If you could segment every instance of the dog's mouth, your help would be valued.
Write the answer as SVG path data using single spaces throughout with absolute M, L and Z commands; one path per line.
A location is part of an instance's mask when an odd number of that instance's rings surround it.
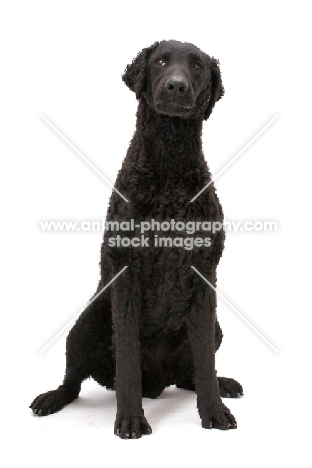
M 192 106 L 181 105 L 175 101 L 169 101 L 165 102 L 157 102 L 156 105 L 156 110 L 158 113 L 165 114 L 171 116 L 180 116 L 184 114 L 188 113 L 192 110 Z

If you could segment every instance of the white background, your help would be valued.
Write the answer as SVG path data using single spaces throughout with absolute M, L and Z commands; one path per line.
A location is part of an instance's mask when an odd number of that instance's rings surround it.
M 272 467 L 286 465 L 307 466 L 311 380 L 309 374 L 308 345 L 310 337 L 311 289 L 310 191 L 311 123 L 310 17 L 307 2 L 258 1 L 182 2 L 105 2 L 90 1 L 3 1 L 0 12 L 1 74 L 1 232 L 2 304 L 1 351 L 3 456 L 6 466 L 110 466 L 197 466 Z M 60 385 L 64 372 L 66 331 L 40 356 L 39 350 L 84 307 L 95 290 L 99 276 L 99 256 L 102 233 L 42 233 L 38 221 L 55 219 L 90 220 L 105 218 L 110 188 L 48 126 L 38 115 L 43 113 L 113 184 L 126 152 L 135 124 L 136 99 L 120 79 L 124 68 L 142 48 L 162 39 L 174 39 L 191 42 L 220 60 L 225 94 L 204 126 L 203 136 L 205 156 L 214 175 L 277 113 L 279 119 L 215 182 L 227 220 L 277 220 L 278 232 L 228 234 L 224 253 L 218 272 L 218 289 L 280 350 L 278 355 L 220 299 L 218 313 L 225 339 L 217 355 L 218 374 L 234 377 L 244 385 L 245 397 L 226 401 L 238 421 L 238 430 L 225 432 L 201 429 L 194 393 L 170 388 L 159 399 L 143 401 L 146 415 L 153 428 L 153 435 L 134 441 L 123 441 L 113 435 L 116 397 L 92 381 L 84 382 L 80 398 L 57 414 L 42 418 L 33 416 L 28 406 L 36 395 Z

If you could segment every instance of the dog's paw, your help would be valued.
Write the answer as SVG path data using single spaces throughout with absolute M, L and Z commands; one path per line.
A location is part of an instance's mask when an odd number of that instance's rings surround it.
M 219 386 L 220 396 L 226 398 L 237 398 L 242 396 L 243 394 L 243 388 L 240 383 L 235 380 L 231 378 L 222 377 L 218 377 L 218 382 Z
M 211 404 L 206 410 L 204 417 L 202 417 L 202 428 L 209 429 L 214 428 L 223 430 L 232 429 L 237 429 L 237 424 L 235 418 L 231 413 L 229 409 L 223 404 L 221 400 Z
M 56 412 L 63 408 L 68 402 L 68 398 L 66 398 L 66 394 L 60 388 L 55 390 L 46 392 L 37 396 L 31 404 L 30 407 L 32 409 L 33 413 L 39 416 L 43 416 L 51 414 Z
M 115 422 L 114 433 L 122 439 L 137 439 L 144 435 L 152 434 L 152 430 L 145 417 L 143 416 L 138 416 L 118 417 L 118 415 Z

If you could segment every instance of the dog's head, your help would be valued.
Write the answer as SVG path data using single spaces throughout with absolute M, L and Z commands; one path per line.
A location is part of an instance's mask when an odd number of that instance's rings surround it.
M 145 99 L 149 105 L 155 112 L 173 117 L 177 116 L 183 118 L 201 117 L 206 120 L 210 115 L 215 104 L 224 94 L 219 66 L 219 62 L 214 58 L 206 54 L 192 44 L 175 41 L 156 42 L 151 46 L 142 50 L 132 62 L 128 65 L 122 78 L 128 87 L 135 92 L 137 99 Z

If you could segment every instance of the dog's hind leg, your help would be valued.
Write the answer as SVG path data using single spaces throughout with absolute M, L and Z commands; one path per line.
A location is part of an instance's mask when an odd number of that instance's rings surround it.
M 66 344 L 66 370 L 63 382 L 57 389 L 41 394 L 35 398 L 30 407 L 35 415 L 43 416 L 54 413 L 58 411 L 78 397 L 81 387 L 82 381 L 91 376 L 93 357 L 101 339 L 104 343 L 105 339 L 111 340 L 111 336 L 102 337 L 105 333 L 104 324 L 109 330 L 109 317 L 110 311 L 103 310 L 106 305 L 103 300 L 97 300 L 87 307 L 68 334 Z M 105 335 L 111 335 L 110 330 Z
M 66 367 L 66 372 L 63 384 L 59 386 L 56 390 L 49 391 L 38 396 L 35 399 L 30 406 L 34 414 L 41 416 L 43 416 L 54 413 L 58 411 L 78 397 L 81 387 L 81 383 L 84 378 L 74 367 Z
M 235 380 L 231 378 L 221 377 L 217 377 L 220 395 L 221 397 L 226 398 L 240 398 L 243 394 L 243 388 L 240 383 Z M 187 389 L 188 390 L 195 391 L 195 387 L 194 380 L 190 377 L 176 384 L 177 388 Z
M 239 397 L 243 395 L 243 389 L 239 382 L 231 378 L 221 377 L 217 377 L 218 384 L 219 388 L 220 396 L 224 398 L 235 398 Z M 219 323 L 216 319 L 215 328 L 215 350 L 217 351 L 222 343 L 223 334 Z
M 243 389 L 239 382 L 231 378 L 221 377 L 217 377 L 220 395 L 221 397 L 226 398 L 235 398 L 239 397 L 243 395 Z M 218 350 L 222 342 L 223 334 L 219 323 L 216 319 L 215 328 L 215 350 Z
M 226 398 L 238 398 L 242 396 L 243 394 L 243 388 L 240 383 L 235 380 L 231 378 L 221 377 L 217 377 L 219 387 L 220 395 L 221 397 Z
M 86 369 L 79 365 L 79 356 L 75 355 L 72 351 L 71 335 L 69 334 L 67 339 L 66 360 L 66 370 L 63 382 L 57 389 L 41 394 L 35 398 L 30 407 L 35 415 L 43 416 L 54 413 L 58 411 L 78 397 L 81 387 L 81 383 L 88 375 Z M 78 350 L 79 355 L 80 350 Z

